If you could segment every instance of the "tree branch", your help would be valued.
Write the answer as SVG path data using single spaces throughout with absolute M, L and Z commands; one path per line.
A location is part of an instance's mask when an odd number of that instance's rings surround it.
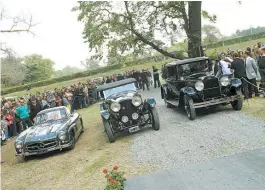
M 166 56 L 177 59 L 181 59 L 177 55 L 170 53 L 160 48 L 152 42 L 143 37 L 144 36 L 139 33 L 134 29 L 134 25 L 131 14 L 129 10 L 128 3 L 128 1 L 124 1 L 127 14 L 128 14 L 128 18 L 130 25 L 131 28 L 130 29 L 140 40 L 146 44 L 147 44 L 157 51 Z

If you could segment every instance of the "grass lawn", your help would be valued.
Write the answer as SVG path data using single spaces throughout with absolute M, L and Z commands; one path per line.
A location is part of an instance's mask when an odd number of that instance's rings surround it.
M 264 120 L 265 120 L 265 98 L 259 97 L 254 97 L 256 98 L 248 99 L 250 100 L 244 102 L 244 106 L 242 110 L 243 112 L 251 115 L 255 117 L 260 118 Z
M 152 66 L 156 66 L 159 70 L 163 64 L 167 63 L 172 61 L 174 59 L 169 59 L 167 60 L 166 60 L 158 62 L 151 62 L 139 65 L 137 65 L 121 68 L 123 69 L 109 71 L 109 72 L 99 74 L 87 77 L 79 78 L 68 81 L 60 82 L 45 86 L 40 87 L 32 88 L 30 92 L 33 93 L 37 92 L 38 91 L 42 92 L 46 89 L 48 90 L 52 90 L 55 88 L 56 88 L 73 84 L 77 84 L 79 82 L 84 82 L 88 80 L 90 78 L 101 77 L 105 76 L 103 77 L 109 76 L 113 74 L 116 74 L 135 69 L 147 69 L 152 70 Z M 22 96 L 26 95 L 29 92 L 25 91 L 19 91 L 9 94 L 5 95 L 5 97 Z
M 114 143 L 110 144 L 107 139 L 105 132 L 103 132 L 103 127 L 99 110 L 99 105 L 96 104 L 88 108 L 77 111 L 83 115 L 85 131 L 78 140 L 74 149 L 70 151 L 59 151 L 45 155 L 35 156 L 24 161 L 15 156 L 14 140 L 8 141 L 2 148 L 2 157 L 5 163 L 1 164 L 2 178 L 2 188 L 6 190 L 25 189 L 75 189 L 90 189 L 92 190 L 103 189 L 106 181 L 102 172 L 104 168 L 111 168 L 115 165 L 119 165 L 121 170 L 126 172 L 126 177 L 150 172 L 152 167 L 139 165 L 133 165 L 132 156 L 130 152 L 130 144 L 132 137 L 128 135 L 120 138 Z

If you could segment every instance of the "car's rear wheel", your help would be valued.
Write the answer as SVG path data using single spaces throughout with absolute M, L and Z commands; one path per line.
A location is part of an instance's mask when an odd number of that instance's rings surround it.
M 70 135 L 70 138 L 71 146 L 68 147 L 69 151 L 70 150 L 74 149 L 75 145 L 75 138 L 74 133 L 72 130 L 69 135 Z
M 196 119 L 196 111 L 194 107 L 194 104 L 192 98 L 187 95 L 184 95 L 184 107 L 186 112 L 189 119 L 192 120 Z
M 242 109 L 243 105 L 243 99 L 239 99 L 239 100 L 232 101 L 231 104 L 234 110 L 239 111 Z M 240 89 L 239 89 L 237 90 L 236 91 L 236 95 L 240 95 L 242 98 L 242 93 Z
M 109 142 L 111 143 L 115 142 L 115 137 L 111 126 L 107 120 L 103 119 L 103 123 L 104 125 L 105 131 L 107 134 Z
M 158 131 L 160 128 L 160 122 L 158 114 L 156 107 L 152 107 L 154 108 L 150 108 L 150 111 L 152 123 L 152 128 L 156 131 Z

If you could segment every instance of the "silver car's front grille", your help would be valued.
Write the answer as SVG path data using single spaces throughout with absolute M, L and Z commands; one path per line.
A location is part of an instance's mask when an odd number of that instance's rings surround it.
M 43 150 L 49 148 L 51 148 L 57 146 L 56 140 L 48 140 L 41 142 L 33 143 L 26 145 L 26 150 L 29 152 L 33 152 Z

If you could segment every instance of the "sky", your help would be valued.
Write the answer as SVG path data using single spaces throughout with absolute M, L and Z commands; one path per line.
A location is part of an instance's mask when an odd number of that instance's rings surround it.
M 15 16 L 22 12 L 27 16 L 32 15 L 34 23 L 40 23 L 31 29 L 35 34 L 35 36 L 26 33 L 16 34 L 0 34 L 0 40 L 16 51 L 19 56 L 29 55 L 35 53 L 43 55 L 45 58 L 49 58 L 55 62 L 55 69 L 61 69 L 67 65 L 82 68 L 80 62 L 93 55 L 89 51 L 88 44 L 83 43 L 82 33 L 83 31 L 83 24 L 77 21 L 77 13 L 70 10 L 76 5 L 76 1 L 72 0 L 0 0 L 0 7 L 4 7 L 8 15 Z M 245 29 L 250 27 L 265 26 L 265 22 L 261 14 L 264 13 L 265 1 L 259 0 L 243 0 L 242 4 L 238 5 L 236 1 L 232 0 L 206 0 L 202 2 L 202 9 L 217 15 L 217 21 L 215 25 L 218 27 L 223 35 L 231 35 L 238 29 Z M 1 21 L 0 26 L 1 29 L 9 27 L 9 23 Z M 208 23 L 203 20 L 203 24 Z

